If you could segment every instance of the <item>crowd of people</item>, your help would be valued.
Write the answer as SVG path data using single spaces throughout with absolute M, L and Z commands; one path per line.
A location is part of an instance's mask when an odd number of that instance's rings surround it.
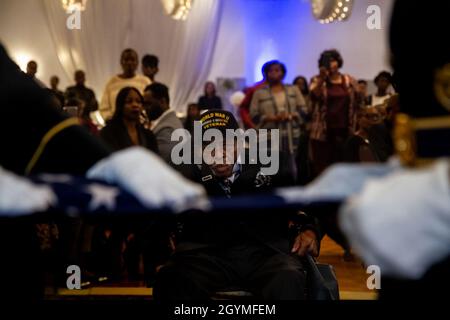
M 168 86 L 156 81 L 159 59 L 151 54 L 142 58 L 142 75 L 138 74 L 139 57 L 134 49 L 125 49 L 121 56 L 122 72 L 109 79 L 99 105 L 93 91 L 85 86 L 86 74 L 80 70 L 75 73 L 75 84 L 63 92 L 58 89 L 59 79 L 55 75 L 51 79 L 51 89 L 45 90 L 51 100 L 52 110 L 45 108 L 49 127 L 68 116 L 76 117 L 85 129 L 73 128 L 65 131 L 65 139 L 74 143 L 73 149 L 63 138 L 51 145 L 42 161 L 27 169 L 27 173 L 58 172 L 82 175 L 100 160 L 136 146 L 149 150 L 181 175 L 203 187 L 208 196 L 229 199 L 251 193 L 265 193 L 283 186 L 306 185 L 335 163 L 385 162 L 394 154 L 394 144 L 391 137 L 395 115 L 401 110 L 418 118 L 449 114 L 441 106 L 447 102 L 445 92 L 435 100 L 417 90 L 417 81 L 404 72 L 413 60 L 393 43 L 391 48 L 400 60 L 394 60 L 395 75 L 385 70 L 378 73 L 373 81 L 377 91 L 369 93 L 369 82 L 344 73 L 344 57 L 335 49 L 324 51 L 318 58 L 318 73 L 309 80 L 303 76 L 296 77 L 291 85 L 285 82 L 288 67 L 280 61 L 268 61 L 262 68 L 262 80 L 245 89 L 245 96 L 239 106 L 240 119 L 226 111 L 213 83 L 208 81 L 197 103 L 188 103 L 185 119 L 180 119 L 172 108 Z M 112 279 L 144 279 L 153 287 L 155 299 L 207 299 L 216 291 L 238 285 L 265 299 L 304 299 L 307 295 L 306 255 L 318 256 L 321 240 L 325 233 L 343 247 L 345 260 L 353 259 L 351 245 L 339 228 L 336 210 L 325 208 L 326 212 L 295 212 L 287 208 L 282 214 L 270 215 L 270 209 L 256 209 L 206 216 L 194 212 L 173 223 L 144 225 L 96 224 L 84 227 L 93 229 L 92 235 L 77 242 L 89 242 L 91 250 L 77 260 L 85 272 L 92 271 L 92 280 L 105 276 Z M 175 131 L 184 129 L 193 136 L 198 123 L 203 134 L 212 127 L 222 132 L 242 128 L 279 132 L 279 141 L 271 141 L 271 134 L 267 135 L 270 152 L 279 154 L 280 168 L 275 175 L 263 174 L 264 162 L 246 163 L 233 143 L 230 153 L 228 141 L 215 151 L 213 162 L 180 164 L 173 161 L 173 151 L 179 142 L 171 139 Z M 379 202 L 394 216 L 402 210 L 394 210 L 389 195 L 376 198 L 362 198 L 347 209 L 350 213 L 369 208 L 363 206 L 366 201 L 376 207 Z M 367 244 L 374 239 L 365 239 L 368 234 L 348 227 L 353 221 L 345 220 L 350 239 L 361 238 L 370 241 L 360 244 L 375 255 L 382 255 Z M 27 161 L 17 161 L 8 153 L 9 158 L 2 159 L 2 166 L 13 172 L 23 172 Z M 448 57 L 441 53 L 439 61 L 429 61 L 429 65 L 420 66 L 419 71 L 426 74 L 448 62 Z M 27 80 L 38 86 L 45 86 L 35 77 L 37 63 L 31 60 L 27 67 Z M 32 136 L 22 145 L 25 151 L 33 150 L 39 142 L 38 136 Z M 65 162 L 53 160 L 63 150 L 74 149 L 62 154 L 73 159 Z M 7 69 L 12 79 L 22 84 L 14 67 Z M 27 88 L 42 99 L 41 92 L 27 83 Z M 104 124 L 91 116 L 97 110 L 101 113 Z M 9 61 L 2 49 L 2 59 Z M 199 147 L 205 151 L 208 146 L 204 144 Z M 420 106 L 413 100 L 420 97 Z M 61 118 L 61 110 L 67 114 Z M 429 102 L 430 108 L 423 108 Z
M 297 76 L 291 85 L 284 82 L 287 71 L 286 65 L 279 61 L 269 61 L 262 67 L 263 80 L 244 89 L 245 96 L 238 107 L 238 121 L 242 129 L 278 129 L 281 135 L 280 149 L 289 155 L 287 163 L 298 184 L 305 184 L 319 175 L 331 164 L 343 161 L 347 162 L 386 161 L 393 151 L 389 136 L 380 137 L 384 127 L 391 130 L 393 116 L 399 110 L 392 73 L 382 70 L 373 80 L 377 92 L 368 93 L 368 81 L 355 78 L 340 71 L 344 61 L 338 50 L 324 50 L 319 59 L 319 73 L 309 81 L 303 76 Z M 222 99 L 216 93 L 216 85 L 210 81 L 205 83 L 204 92 L 196 102 L 189 103 L 184 117 L 179 119 L 170 104 L 169 89 L 166 85 L 156 82 L 155 77 L 159 71 L 159 57 L 148 54 L 141 59 L 142 75 L 137 73 L 139 61 L 136 51 L 132 49 L 122 51 L 121 60 L 122 72 L 108 80 L 99 105 L 93 90 L 85 86 L 86 76 L 84 71 L 78 69 L 74 75 L 75 85 L 69 87 L 63 92 L 58 88 L 59 78 L 53 75 L 50 80 L 50 89 L 56 105 L 71 115 L 76 115 L 82 124 L 94 135 L 98 135 L 115 151 L 134 145 L 140 145 L 158 153 L 170 164 L 171 149 L 174 145 L 170 138 L 174 130 L 184 128 L 193 133 L 194 121 L 198 121 L 202 112 L 223 109 Z M 37 63 L 31 60 L 27 66 L 27 74 L 41 86 L 46 87 L 35 75 L 37 71 Z M 100 120 L 96 115 L 97 109 L 101 115 Z M 134 99 L 136 103 L 127 102 Z
M 191 180 L 204 185 L 209 195 L 230 197 L 262 190 L 266 182 L 269 189 L 279 186 L 304 185 L 313 180 L 332 164 L 339 162 L 385 162 L 393 152 L 389 131 L 392 127 L 393 115 L 397 109 L 392 75 L 386 71 L 380 72 L 374 79 L 377 91 L 369 95 L 366 80 L 356 81 L 352 76 L 341 72 L 345 60 L 336 49 L 323 51 L 318 62 L 318 74 L 309 81 L 303 76 L 296 77 L 291 85 L 284 82 L 288 67 L 276 60 L 266 62 L 262 69 L 263 80 L 245 89 L 245 95 L 239 106 L 239 118 L 224 110 L 214 82 L 207 82 L 197 103 L 189 103 L 185 118 L 178 118 L 170 103 L 169 87 L 154 80 L 159 70 L 159 58 L 153 55 L 146 55 L 141 59 L 142 75 L 137 73 L 139 60 L 135 49 L 124 49 L 120 60 L 122 71 L 107 82 L 99 105 L 93 90 L 87 87 L 85 71 L 77 70 L 74 75 L 75 85 L 68 87 L 64 93 L 58 89 L 58 76 L 50 77 L 51 93 L 55 107 L 78 119 L 91 135 L 99 137 L 113 153 L 134 146 L 140 146 L 157 154 L 168 164 Z M 218 164 L 201 168 L 175 165 L 172 159 L 172 150 L 179 143 L 171 138 L 176 130 L 184 128 L 193 136 L 195 120 L 203 125 L 219 115 L 218 114 L 233 120 L 223 126 L 229 129 L 254 129 L 279 130 L 279 142 L 268 141 L 273 151 L 280 153 L 281 168 L 277 178 L 260 180 L 260 170 L 241 165 L 236 157 L 233 161 L 234 165 Z M 154 285 L 156 270 L 167 261 L 175 249 L 175 242 L 184 249 L 183 240 L 190 237 L 175 237 L 174 228 L 153 228 L 146 236 L 152 239 L 145 250 L 135 240 L 140 228 L 97 227 L 94 239 L 85 239 L 96 244 L 96 252 L 90 252 L 91 269 L 101 275 L 116 278 L 124 274 L 133 279 L 141 277 L 144 271 L 138 269 L 140 259 L 146 262 L 145 270 L 147 281 Z M 177 261 L 169 261 L 173 268 L 167 268 L 156 292 L 162 297 L 177 295 L 185 298 L 192 294 L 192 286 L 186 283 L 186 274 L 202 283 L 195 289 L 199 297 L 224 285 L 224 274 L 211 270 L 211 256 L 209 251 L 207 259 L 199 255 L 177 256 Z M 297 250 L 317 254 L 320 239 L 326 233 L 344 248 L 344 260 L 353 259 L 350 247 L 337 226 L 336 212 L 328 212 L 317 221 L 309 223 L 311 232 L 301 235 L 309 245 L 298 245 Z M 274 257 L 274 264 L 262 273 L 261 277 L 275 272 L 273 268 L 302 269 L 297 266 L 298 262 Z M 223 266 L 225 260 L 236 259 L 239 251 L 233 246 L 231 250 L 212 257 L 230 274 L 235 266 Z M 193 261 L 204 266 L 201 276 L 196 272 L 181 274 L 175 270 L 189 270 Z M 36 76 L 37 62 L 29 61 L 26 74 L 42 86 Z M 266 299 L 279 293 L 278 283 L 274 288 L 258 288 L 267 291 Z M 209 248 L 203 241 L 189 241 L 189 246 Z M 258 246 L 244 252 L 249 255 L 263 254 Z M 218 242 L 220 232 L 215 232 L 215 236 L 205 235 L 209 242 Z M 295 288 L 302 288 L 298 283 L 293 288 L 292 299 L 303 296 Z M 106 254 L 112 262 L 109 266 L 99 262 Z M 92 116 L 98 109 L 105 123 Z M 239 237 L 232 231 L 229 241 L 234 243 Z M 198 227 L 194 228 L 197 232 L 189 233 L 185 227 L 184 234 L 201 234 Z M 249 272 L 250 265 L 244 265 L 239 272 Z M 211 277 L 218 277 L 212 289 Z M 298 281 L 302 282 L 302 274 L 297 274 Z M 255 190 L 254 181 L 260 181 Z M 122 253 L 117 246 L 126 248 Z M 223 159 L 229 157 L 224 150 Z M 255 284 L 261 280 L 256 276 Z M 293 277 L 286 277 L 288 283 Z M 183 295 L 183 290 L 191 290 Z

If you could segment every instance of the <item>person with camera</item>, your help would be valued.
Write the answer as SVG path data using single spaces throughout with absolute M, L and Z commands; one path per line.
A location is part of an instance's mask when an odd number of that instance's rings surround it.
M 314 174 L 318 175 L 331 164 L 342 161 L 342 151 L 343 145 L 347 139 L 355 130 L 357 113 L 360 100 L 357 93 L 357 85 L 355 79 L 349 75 L 339 72 L 343 65 L 343 58 L 337 50 L 333 49 L 322 52 L 319 61 L 319 75 L 313 77 L 310 88 L 312 104 L 312 115 L 311 140 L 312 162 L 314 165 Z

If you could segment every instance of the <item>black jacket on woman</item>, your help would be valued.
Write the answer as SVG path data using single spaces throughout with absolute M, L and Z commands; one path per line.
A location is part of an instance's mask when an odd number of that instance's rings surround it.
M 128 133 L 124 123 L 121 121 L 115 121 L 111 120 L 100 132 L 100 136 L 105 143 L 114 151 L 118 151 L 126 148 L 134 146 L 134 145 Z M 158 154 L 158 148 L 155 136 L 152 131 L 145 128 L 139 124 L 137 127 L 138 136 L 139 140 L 139 145 L 148 149 Z

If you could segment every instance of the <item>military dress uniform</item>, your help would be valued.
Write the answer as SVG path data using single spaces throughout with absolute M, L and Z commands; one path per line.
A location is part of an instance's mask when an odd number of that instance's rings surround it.
M 19 68 L 8 56 L 5 50 L 0 43 L 0 142 L 1 146 L 0 159 L 0 167 L 20 175 L 38 174 L 45 172 L 82 175 L 99 160 L 109 155 L 110 151 L 99 141 L 91 137 L 87 131 L 78 125 L 78 120 L 74 118 L 67 118 L 53 103 L 49 93 L 24 74 Z M 32 301 L 42 298 L 44 290 L 42 258 L 36 233 L 35 220 L 26 217 L 19 219 L 0 219 L 0 250 L 6 261 L 0 265 L 0 273 L 5 276 L 1 286 L 5 289 L 0 294 L 0 299 L 28 301 Z
M 399 96 L 399 110 L 393 128 L 393 147 L 401 167 L 385 177 L 368 181 L 359 194 L 351 198 L 340 210 L 340 224 L 351 244 L 367 265 L 376 265 L 380 272 L 380 299 L 434 301 L 444 298 L 450 284 L 450 100 L 449 90 L 450 76 L 450 47 L 444 37 L 440 37 L 442 30 L 448 27 L 447 15 L 450 10 L 450 3 L 442 1 L 432 6 L 424 6 L 414 1 L 396 0 L 393 7 L 390 31 L 390 45 L 396 85 Z M 436 36 L 418 37 L 407 24 L 411 16 L 421 16 L 421 33 Z M 413 78 L 410 72 L 411 66 L 415 65 Z

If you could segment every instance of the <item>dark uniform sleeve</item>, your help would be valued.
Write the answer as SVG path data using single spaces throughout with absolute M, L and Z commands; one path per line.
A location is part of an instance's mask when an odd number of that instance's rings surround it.
M 24 174 L 27 167 L 46 133 L 67 118 L 53 104 L 50 95 L 19 69 L 17 65 L 9 58 L 4 48 L 0 46 L 0 139 L 2 148 L 0 154 L 0 165 L 9 170 L 19 174 Z M 45 147 L 41 156 L 36 163 L 31 173 L 46 172 L 61 172 L 75 174 L 83 174 L 94 164 L 101 159 L 109 155 L 109 151 L 100 141 L 93 137 L 82 126 L 71 126 L 57 133 Z

